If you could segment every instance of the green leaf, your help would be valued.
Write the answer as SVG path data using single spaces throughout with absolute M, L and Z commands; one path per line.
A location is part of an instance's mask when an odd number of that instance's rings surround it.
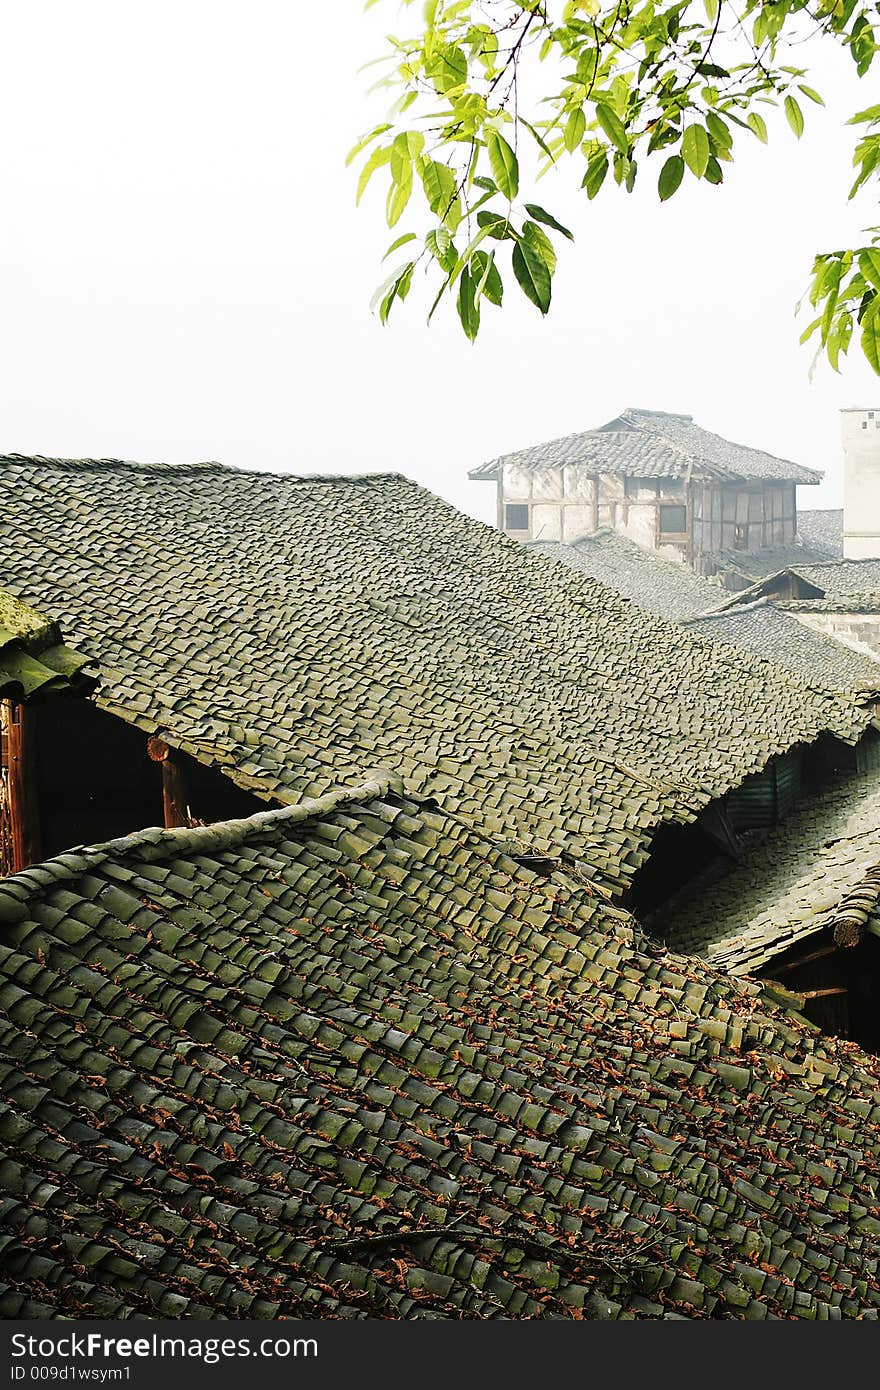
M 359 203 L 370 179 L 375 170 L 390 162 L 391 156 L 391 150 L 389 146 L 374 151 L 362 169 L 360 174 L 356 192 L 356 203 Z
M 394 226 L 402 215 L 410 199 L 413 183 L 413 164 L 408 156 L 404 159 L 399 156 L 395 159 L 394 151 L 391 160 L 393 180 L 389 189 L 386 207 L 386 218 L 389 226 Z
M 457 182 L 454 172 L 447 166 L 437 161 L 426 160 L 421 170 L 422 184 L 428 204 L 432 212 L 443 220 L 450 220 L 454 230 L 460 220 L 460 207 L 457 195 Z
M 482 209 L 477 215 L 477 222 L 480 227 L 486 229 L 487 235 L 496 240 L 512 239 L 515 235 L 508 217 L 497 212 Z
M 625 127 L 613 108 L 604 103 L 598 103 L 596 107 L 596 113 L 599 124 L 608 138 L 623 155 L 628 154 L 629 147 Z
M 487 149 L 494 179 L 499 190 L 510 202 L 516 197 L 518 189 L 519 173 L 517 157 L 506 139 L 495 131 L 489 131 L 487 138 Z
M 798 84 L 800 91 L 811 100 L 824 107 L 825 103 L 821 95 L 813 88 L 803 84 Z
M 861 329 L 861 345 L 868 362 L 876 374 L 880 375 L 880 315 L 877 311 L 879 302 L 876 298 L 869 307 L 862 320 Z
M 572 153 L 580 144 L 586 131 L 586 118 L 582 107 L 576 107 L 570 113 L 564 131 L 563 137 L 565 148 Z
M 562 234 L 568 239 L 573 241 L 574 237 L 572 232 L 557 220 L 541 206 L 529 203 L 525 205 L 525 209 L 534 220 L 552 228 Z
M 706 124 L 710 138 L 717 152 L 727 152 L 732 148 L 733 136 L 725 120 L 715 112 L 709 111 L 706 116 Z
M 760 141 L 766 144 L 768 140 L 768 136 L 766 124 L 760 114 L 754 111 L 749 113 L 746 119 L 748 125 Z
M 383 261 L 391 255 L 403 245 L 416 238 L 416 233 L 410 232 L 399 237 L 391 244 L 383 257 Z
M 880 248 L 871 247 L 863 249 L 859 254 L 859 268 L 864 278 L 880 290 Z
M 425 247 L 447 274 L 451 273 L 457 261 L 457 256 L 450 232 L 446 227 L 442 226 L 428 232 L 425 239 Z
M 384 325 L 387 321 L 391 308 L 396 298 L 404 300 L 409 290 L 415 263 L 409 262 L 391 273 L 375 293 L 371 301 L 371 310 L 378 306 L 380 321 Z
M 697 178 L 701 178 L 705 174 L 710 155 L 710 148 L 708 135 L 706 129 L 702 125 L 692 124 L 685 129 L 681 144 L 681 150 L 684 160 L 692 172 Z
M 604 148 L 590 159 L 582 185 L 586 190 L 588 199 L 592 200 L 598 193 L 608 173 L 608 157 Z
M 473 278 L 469 269 L 465 268 L 462 272 L 459 281 L 459 287 L 457 299 L 457 308 L 460 320 L 466 336 L 473 343 L 479 331 L 480 317 L 479 305 L 475 296 L 475 286 Z
M 525 221 L 522 228 L 522 237 L 543 260 L 552 277 L 556 270 L 557 258 L 555 250 L 548 236 L 535 222 Z
M 528 241 L 518 241 L 514 249 L 512 263 L 515 277 L 523 292 L 539 309 L 545 315 L 549 308 L 551 297 L 551 273 L 541 256 Z
M 426 72 L 438 93 L 444 95 L 465 83 L 468 69 L 466 55 L 460 47 L 453 45 L 438 47 L 426 65 Z
M 472 273 L 476 282 L 475 300 L 478 304 L 481 297 L 485 297 L 494 305 L 501 306 L 503 295 L 503 284 L 495 262 L 494 253 L 487 253 L 483 251 L 476 251 L 472 258 Z
M 800 107 L 797 101 L 791 94 L 785 97 L 784 106 L 786 117 L 791 128 L 798 139 L 800 139 L 804 129 L 804 118 Z
M 347 168 L 359 154 L 376 138 L 391 128 L 390 123 L 386 122 L 375 127 L 366 135 L 359 140 L 347 154 L 345 162 Z
M 680 155 L 674 155 L 666 160 L 661 170 L 658 182 L 658 190 L 661 201 L 665 201 L 674 195 L 682 181 L 684 170 L 684 162 Z

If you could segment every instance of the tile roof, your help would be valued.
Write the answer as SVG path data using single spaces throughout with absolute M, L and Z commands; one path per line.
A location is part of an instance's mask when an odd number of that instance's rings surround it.
M 705 556 L 713 562 L 719 572 L 727 572 L 738 576 L 750 586 L 787 568 L 799 568 L 803 565 L 812 565 L 825 562 L 829 557 L 824 550 L 798 542 L 793 544 L 768 547 L 755 551 L 734 550 L 718 552 Z
M 650 918 L 650 928 L 676 949 L 706 957 L 714 964 L 736 975 L 758 971 L 794 944 L 834 925 L 854 898 L 867 898 L 863 905 L 880 931 L 880 875 L 880 792 L 875 774 L 848 778 L 819 796 L 806 799 L 771 831 L 751 833 L 741 862 L 722 878 L 706 881 L 716 870 L 709 869 Z
M 815 549 L 825 552 L 828 558 L 843 558 L 843 509 L 798 509 L 797 515 L 797 524 L 798 534 L 803 543 Z
M 880 662 L 853 650 L 834 638 L 808 627 L 789 612 L 767 599 L 759 599 L 750 603 L 737 605 L 686 621 L 690 630 L 751 651 L 773 662 L 813 685 L 830 690 L 848 691 L 860 697 L 880 694 Z
M 824 1038 L 773 1003 L 757 981 L 738 982 L 663 949 L 565 875 L 536 880 L 458 821 L 379 782 L 243 821 L 184 831 L 149 830 L 101 848 L 71 851 L 0 884 L 0 1073 L 6 1104 L 0 1116 L 0 1315 L 6 1318 L 597 1317 L 874 1318 L 880 1310 L 880 1063 L 849 1044 Z
M 629 476 L 681 476 L 685 474 L 722 479 L 782 481 L 811 484 L 821 481 L 821 473 L 750 447 L 736 444 L 694 424 L 692 416 L 629 408 L 604 426 L 505 454 L 468 472 L 471 479 L 495 479 L 500 464 L 539 469 L 581 464 L 588 472 L 625 474 Z
M 797 562 L 793 559 L 758 580 L 746 590 L 742 590 L 731 602 L 749 601 L 752 596 L 771 591 L 790 574 L 815 590 L 815 595 L 793 600 L 783 600 L 787 603 L 815 604 L 823 611 L 875 611 L 880 603 L 880 558 L 826 560 L 811 562 Z
M 57 625 L 7 592 L 0 590 L 0 698 L 26 699 L 39 692 L 43 694 L 85 684 L 82 671 L 88 660 L 64 645 Z
M 605 584 L 651 613 L 673 620 L 684 619 L 717 607 L 727 598 L 727 591 L 719 584 L 694 572 L 689 566 L 668 559 L 639 545 L 610 528 L 604 528 L 568 543 L 536 541 L 523 544 Z
M 0 457 L 4 581 L 14 592 L 58 616 L 77 647 L 100 666 L 99 706 L 222 768 L 239 786 L 294 802 L 381 765 L 403 774 L 411 791 L 434 796 L 510 845 L 541 850 L 564 847 L 585 859 L 613 892 L 625 886 L 645 855 L 654 828 L 665 819 L 685 820 L 793 743 L 812 741 L 824 729 L 855 742 L 868 719 L 855 705 L 824 696 L 742 654 L 725 654 L 671 624 L 652 618 L 608 589 L 522 548 L 397 475 L 326 479 L 238 471 L 214 463 L 185 467 Z

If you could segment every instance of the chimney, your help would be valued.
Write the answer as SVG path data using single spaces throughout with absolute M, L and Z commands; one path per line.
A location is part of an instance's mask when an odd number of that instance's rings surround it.
M 853 559 L 880 558 L 880 409 L 847 408 L 841 411 L 844 466 L 844 557 Z

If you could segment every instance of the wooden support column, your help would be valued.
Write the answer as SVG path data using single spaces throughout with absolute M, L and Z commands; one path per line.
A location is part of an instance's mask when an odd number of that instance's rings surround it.
M 187 827 L 190 823 L 188 811 L 189 796 L 186 776 L 178 754 L 161 738 L 154 736 L 147 741 L 147 752 L 151 760 L 161 764 L 162 772 L 164 820 L 165 828 Z
M 42 856 L 36 773 L 36 733 L 33 710 L 27 705 L 8 701 L 6 708 L 6 768 L 9 804 L 8 810 L 11 833 L 12 857 L 11 872 L 17 872 L 40 860 Z

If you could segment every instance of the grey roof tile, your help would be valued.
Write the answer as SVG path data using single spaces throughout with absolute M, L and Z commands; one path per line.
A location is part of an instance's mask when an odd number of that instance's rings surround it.
M 646 611 L 671 620 L 685 619 L 719 606 L 729 596 L 719 583 L 697 574 L 687 566 L 665 558 L 637 544 L 610 528 L 604 528 L 567 543 L 537 541 L 524 543 L 539 553 L 545 554 L 610 587 Z
M 798 535 L 804 544 L 818 551 L 822 551 L 829 558 L 843 558 L 843 509 L 799 509 L 797 517 Z
M 495 478 L 500 464 L 511 464 L 529 469 L 581 465 L 586 472 L 613 473 L 648 477 L 681 476 L 685 474 L 722 479 L 772 480 L 811 484 L 821 481 L 821 473 L 750 447 L 733 443 L 695 424 L 691 416 L 629 408 L 606 425 L 505 454 L 470 471 L 471 479 Z

